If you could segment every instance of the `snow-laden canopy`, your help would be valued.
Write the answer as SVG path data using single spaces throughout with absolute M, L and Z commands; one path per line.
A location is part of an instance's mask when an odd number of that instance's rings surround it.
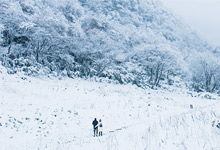
M 189 27 L 183 24 L 164 8 L 160 1 L 154 0 L 61 0 L 31 0 L 2 0 L 0 6 L 0 27 L 2 35 L 1 42 L 1 51 L 3 64 L 14 71 L 21 70 L 31 74 L 39 73 L 39 70 L 43 68 L 45 73 L 55 72 L 62 75 L 67 75 L 70 77 L 96 77 L 108 79 L 116 81 L 120 83 L 131 83 L 140 86 L 159 86 L 161 81 L 167 81 L 172 84 L 172 77 L 178 75 L 190 78 L 194 76 L 194 68 L 192 71 L 192 60 L 197 60 L 207 53 L 212 56 L 211 47 L 197 36 Z

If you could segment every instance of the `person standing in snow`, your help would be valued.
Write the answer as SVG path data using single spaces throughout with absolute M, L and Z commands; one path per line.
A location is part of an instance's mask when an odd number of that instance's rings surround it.
M 94 132 L 94 137 L 97 136 L 98 136 L 98 122 L 96 118 L 95 118 L 93 122 L 92 121 Z
M 102 120 L 100 118 L 99 123 L 99 136 L 102 136 L 103 134 L 103 129 Z
M 218 120 L 217 123 L 216 127 L 220 129 L 220 122 Z

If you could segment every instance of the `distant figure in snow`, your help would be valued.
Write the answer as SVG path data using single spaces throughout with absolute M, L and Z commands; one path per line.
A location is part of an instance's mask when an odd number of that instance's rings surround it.
M 93 122 L 92 123 L 94 131 L 94 137 L 97 136 L 98 136 L 98 122 L 96 118 L 95 118 Z
M 103 134 L 103 129 L 102 120 L 100 118 L 99 123 L 99 136 L 102 136 Z
M 216 126 L 216 127 L 220 129 L 220 123 L 219 120 Z

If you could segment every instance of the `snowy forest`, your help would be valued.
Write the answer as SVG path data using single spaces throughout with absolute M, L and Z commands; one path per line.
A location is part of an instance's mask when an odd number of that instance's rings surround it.
M 79 77 L 87 79 L 92 78 L 102 81 L 115 82 L 121 84 L 133 84 L 144 88 L 148 87 L 153 88 L 160 87 L 167 84 L 172 85 L 179 81 L 186 83 L 188 87 L 197 91 L 219 92 L 220 88 L 220 63 L 217 57 L 220 57 L 220 50 L 211 46 L 203 40 L 199 38 L 195 32 L 166 10 L 163 6 L 160 1 L 154 0 L 66 0 L 61 1 L 57 0 L 9 0 L 1 0 L 0 7 L 0 58 L 4 66 L 8 68 L 8 73 L 13 74 L 21 71 L 31 76 L 44 75 L 67 76 L 71 78 Z

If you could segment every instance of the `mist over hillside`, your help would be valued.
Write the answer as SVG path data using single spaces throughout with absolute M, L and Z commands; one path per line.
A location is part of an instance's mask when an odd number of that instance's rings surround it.
M 51 74 L 59 76 L 90 78 L 95 78 L 99 80 L 106 80 L 123 84 L 131 83 L 141 87 L 149 87 L 153 88 L 166 84 L 170 85 L 175 84 L 176 79 L 189 83 L 190 86 L 197 91 L 203 91 L 214 92 L 219 90 L 220 84 L 219 68 L 220 64 L 214 49 L 201 39 L 186 25 L 176 18 L 174 14 L 169 13 L 160 1 L 154 0 L 64 0 L 31 0 L 1 0 L 0 7 L 0 28 L 1 32 L 0 45 L 0 57 L 3 65 L 8 68 L 8 73 L 14 73 L 21 71 L 29 75 L 33 76 L 41 74 L 46 75 Z

